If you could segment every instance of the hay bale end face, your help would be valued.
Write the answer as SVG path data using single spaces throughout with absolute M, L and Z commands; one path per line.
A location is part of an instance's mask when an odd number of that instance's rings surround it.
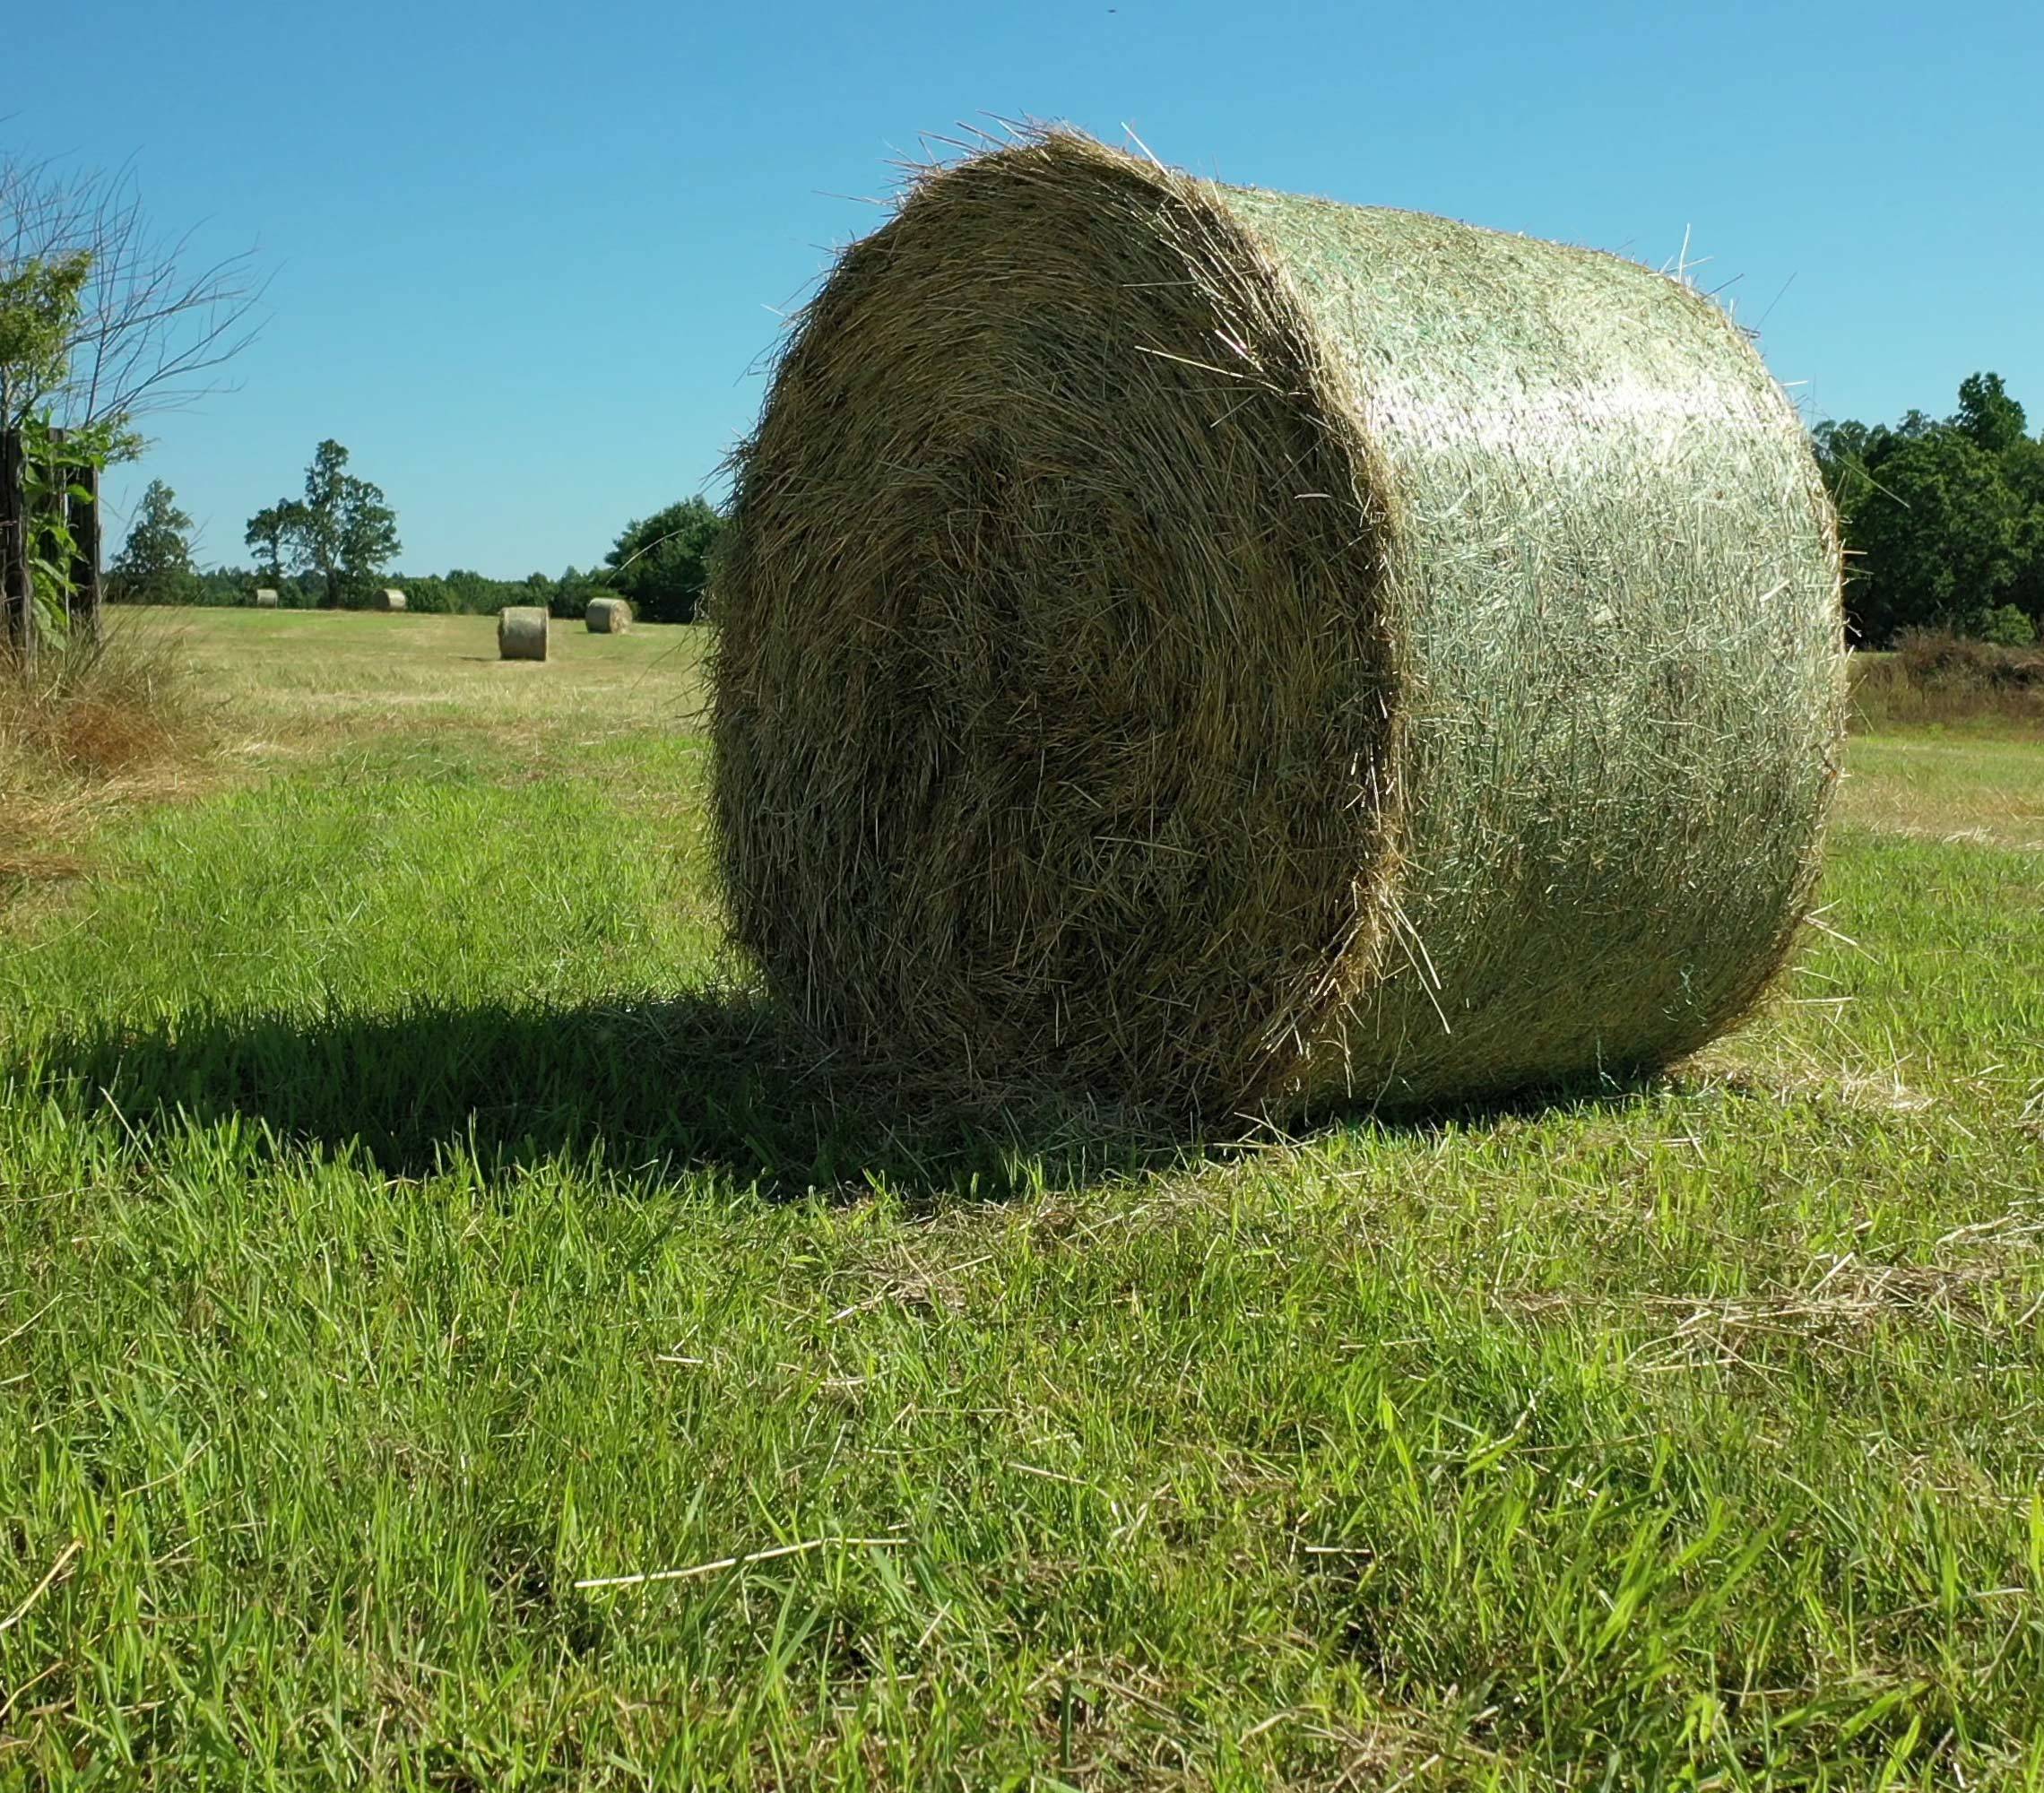
M 1840 736 L 1843 663 L 1836 531 L 1797 415 L 1741 333 L 1687 286 L 1618 258 L 1423 216 L 1205 184 L 1061 133 L 969 160 L 922 178 L 889 223 L 847 252 L 799 324 L 739 471 L 733 529 L 718 584 L 715 815 L 734 929 L 783 994 L 832 1041 L 984 1094 L 1041 1083 L 1214 1114 L 1437 1102 L 1672 1060 L 1746 1013 L 1784 957 L 1808 901 Z
M 380 612 L 403 612 L 407 608 L 406 593 L 394 587 L 379 590 L 375 598 L 373 607 Z
M 499 611 L 498 628 L 499 654 L 501 659 L 542 661 L 548 659 L 550 634 L 550 612 L 542 606 L 512 606 Z
M 256 588 L 253 594 L 254 606 L 260 608 L 280 608 L 280 593 L 274 588 Z
M 632 621 L 632 614 L 628 602 L 619 598 L 597 598 L 590 601 L 585 612 L 585 624 L 589 632 L 602 634 L 618 634 L 628 630 Z

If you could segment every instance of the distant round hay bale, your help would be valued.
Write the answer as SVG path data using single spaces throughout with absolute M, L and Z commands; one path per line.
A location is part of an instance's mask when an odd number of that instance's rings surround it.
M 377 593 L 372 607 L 380 612 L 402 612 L 407 609 L 407 598 L 404 591 L 395 588 L 385 588 Z
M 1212 1113 L 1441 1102 L 1667 1062 L 1746 1013 L 1786 955 L 1809 898 L 1840 738 L 1843 663 L 1836 528 L 1796 413 L 1739 330 L 1685 284 L 1616 257 L 1407 213 L 1206 184 L 1061 133 L 966 160 L 922 178 L 891 222 L 846 252 L 795 331 L 738 476 L 733 533 L 717 583 L 715 813 L 734 930 L 780 992 L 832 1042 L 982 1094 L 1042 1083 Z
M 544 606 L 511 606 L 499 611 L 498 634 L 500 658 L 507 659 L 545 661 L 549 656 L 550 613 Z
M 588 632 L 602 634 L 619 634 L 628 629 L 633 619 L 629 603 L 621 598 L 598 598 L 590 601 L 585 612 L 585 622 Z
M 278 608 L 280 604 L 280 593 L 274 588 L 256 588 L 253 594 L 254 606 L 260 608 Z

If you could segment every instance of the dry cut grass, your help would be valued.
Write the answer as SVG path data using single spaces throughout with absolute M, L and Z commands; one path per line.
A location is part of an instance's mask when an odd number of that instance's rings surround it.
M 108 805 L 141 795 L 166 795 L 204 755 L 209 739 L 202 706 L 172 638 L 156 628 L 123 624 L 98 643 L 79 642 L 65 651 L 46 654 L 32 676 L 12 659 L 0 659 L 0 883 L 69 872 L 77 863 L 70 849 Z
M 1895 652 L 1858 654 L 1852 657 L 1851 724 L 1856 732 L 1871 732 L 1893 728 L 1979 724 L 2005 730 L 2011 724 L 2044 730 L 2044 650 L 2006 648 L 1940 633 L 1919 633 L 1907 637 Z
M 2044 852 L 2044 753 L 2036 741 L 1898 732 L 1856 741 L 1841 796 L 1841 819 L 1858 826 L 1923 838 Z

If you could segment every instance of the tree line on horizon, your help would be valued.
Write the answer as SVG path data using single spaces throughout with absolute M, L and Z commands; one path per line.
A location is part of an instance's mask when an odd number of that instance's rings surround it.
M 1845 610 L 1853 645 L 1885 648 L 1912 632 L 1936 631 L 2017 646 L 2044 637 L 2044 439 L 2028 434 L 2026 412 L 1997 373 L 1979 372 L 1960 383 L 1957 411 L 1941 420 L 1914 409 L 1894 425 L 1831 420 L 1814 427 L 1812 445 L 1840 521 L 1846 558 Z M 198 572 L 189 551 L 191 524 L 163 481 L 152 481 L 108 583 L 109 598 L 126 602 L 245 604 L 258 584 L 276 588 L 288 607 L 333 608 L 366 604 L 382 585 L 401 584 L 412 611 L 489 614 L 509 603 L 544 604 L 558 616 L 579 617 L 594 596 L 623 595 L 644 620 L 687 622 L 697 615 L 726 518 L 703 498 L 689 498 L 627 524 L 599 565 L 506 581 L 462 567 L 421 577 L 385 571 L 401 550 L 394 513 L 378 487 L 348 472 L 349 451 L 331 438 L 317 445 L 299 498 L 281 499 L 249 518 L 246 536 L 256 565 Z
M 134 604 L 247 605 L 259 586 L 277 590 L 282 608 L 363 608 L 380 589 L 395 585 L 406 592 L 408 611 L 489 615 L 508 604 L 543 604 L 557 616 L 578 619 L 597 596 L 623 596 L 645 621 L 689 622 L 697 615 L 725 519 L 706 498 L 691 497 L 627 524 L 601 563 L 585 570 L 570 566 L 557 576 L 536 571 L 523 579 L 498 579 L 463 567 L 421 576 L 389 570 L 402 549 L 394 512 L 379 487 L 349 471 L 350 452 L 331 437 L 319 443 L 304 477 L 302 497 L 281 498 L 248 519 L 244 537 L 256 564 L 198 570 L 190 547 L 194 524 L 166 481 L 152 480 L 138 507 L 125 545 L 108 572 L 108 600 Z
M 2020 647 L 2044 635 L 2044 439 L 2027 434 L 2027 414 L 1996 372 L 1976 372 L 1960 383 L 1957 412 L 1941 420 L 1913 409 L 1893 426 L 1845 420 L 1821 423 L 1811 432 L 1820 467 L 1839 515 L 1846 559 L 1845 602 L 1849 629 L 1857 646 L 1886 647 L 1912 632 L 1941 632 Z

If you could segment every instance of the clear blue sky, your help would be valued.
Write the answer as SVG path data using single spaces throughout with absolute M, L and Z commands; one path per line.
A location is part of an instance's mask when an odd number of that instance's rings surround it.
M 1944 4 L 1543 5 L 1157 4 L 367 4 L 315 8 L 240 0 L 116 0 L 89 9 L 35 8 L 9 25 L 11 68 L 69 67 L 79 79 L 6 82 L 0 147 L 134 164 L 159 224 L 202 223 L 201 249 L 256 247 L 273 274 L 265 333 L 233 369 L 238 390 L 156 423 L 152 455 L 110 494 L 122 506 L 149 476 L 165 477 L 202 525 L 201 561 L 239 563 L 247 514 L 296 487 L 316 440 L 336 436 L 396 505 L 410 572 L 461 565 L 507 576 L 594 562 L 626 520 L 701 488 L 758 411 L 778 308 L 801 297 L 840 244 L 876 225 L 893 159 L 919 153 L 919 135 L 988 115 L 1068 120 L 1110 137 L 1130 125 L 1160 157 L 1230 179 L 1419 209 L 1666 261 L 1689 238 L 1706 286 L 1722 281 L 1813 418 L 1948 411 L 1966 372 L 1995 368 L 2044 424 L 2044 12 L 2031 0 Z

